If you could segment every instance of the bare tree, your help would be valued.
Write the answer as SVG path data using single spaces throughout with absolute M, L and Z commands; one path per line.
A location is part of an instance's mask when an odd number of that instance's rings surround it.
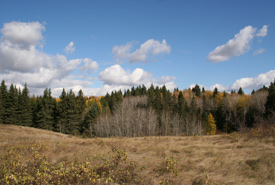
M 113 136 L 136 137 L 139 136 L 155 135 L 157 123 L 157 117 L 155 112 L 153 109 L 145 107 L 147 103 L 147 96 L 140 96 L 138 97 L 132 97 L 124 98 L 122 103 L 116 106 L 113 114 L 108 116 L 104 115 L 104 117 L 100 116 L 97 121 L 95 128 L 96 132 L 102 137 Z

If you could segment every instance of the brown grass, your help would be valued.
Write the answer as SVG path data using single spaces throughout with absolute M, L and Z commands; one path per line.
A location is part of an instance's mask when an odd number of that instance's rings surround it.
M 85 138 L 75 137 L 49 131 L 25 127 L 6 125 L 0 124 L 0 153 L 1 157 L 11 146 L 28 146 L 34 143 L 38 143 L 44 146 L 40 151 L 40 155 L 46 155 L 49 163 L 54 164 L 64 161 L 82 161 L 97 155 L 103 155 L 116 146 L 128 154 L 128 161 L 142 170 L 138 170 L 140 177 L 143 177 L 143 184 L 224 184 L 274 184 L 275 180 L 275 143 L 274 138 L 258 139 L 248 139 L 238 134 L 226 135 L 182 137 L 164 137 L 112 138 Z

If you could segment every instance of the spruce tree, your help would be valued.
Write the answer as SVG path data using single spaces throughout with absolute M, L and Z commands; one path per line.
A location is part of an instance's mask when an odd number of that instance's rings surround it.
M 178 109 L 178 112 L 181 118 L 182 116 L 182 118 L 186 117 L 189 111 L 189 109 L 188 105 L 183 96 L 183 94 L 181 90 L 178 97 L 178 107 L 177 105 Z
M 81 126 L 81 133 L 85 134 L 83 135 L 88 135 L 92 136 L 96 135 L 94 127 L 94 124 L 97 117 L 100 113 L 100 108 L 97 102 L 94 102 L 94 103 L 89 109 L 84 118 L 84 120 Z
M 183 96 L 183 92 L 182 94 L 181 90 L 178 96 L 178 107 L 177 105 L 178 109 L 178 112 L 180 116 L 183 116 L 184 112 L 184 105 L 185 101 Z
M 51 93 L 51 89 L 46 88 L 44 91 L 43 97 L 39 97 L 37 100 L 37 104 L 36 119 L 36 126 L 39 128 L 50 130 L 54 130 L 55 122 L 54 114 L 55 112 L 55 100 L 52 96 Z
M 193 96 L 192 100 L 190 104 L 190 114 L 192 118 L 197 115 L 197 105 L 195 97 Z
M 175 92 L 172 96 L 172 101 L 171 99 L 172 105 L 172 110 L 173 114 L 179 113 L 178 112 L 178 110 L 177 99 L 175 95 Z
M 67 114 L 66 109 L 67 111 L 67 105 L 66 101 L 67 97 L 67 94 L 64 88 L 63 88 L 62 92 L 59 98 L 60 98 L 60 100 L 57 104 L 57 113 L 56 120 L 57 118 L 56 130 L 62 133 L 65 133 L 66 124 L 67 120 Z
M 199 85 L 195 85 L 195 86 L 196 87 L 192 88 L 192 92 L 195 93 L 195 96 L 200 97 L 201 93 L 201 89 L 200 89 Z
M 69 134 L 78 135 L 80 131 L 80 126 L 81 120 L 79 120 L 79 111 L 77 109 L 77 104 L 75 95 L 71 89 L 70 91 L 67 95 L 66 104 L 67 102 L 67 131 L 65 131 Z
M 268 90 L 268 94 L 265 106 L 265 114 L 266 118 L 275 114 L 275 79 L 273 83 L 271 82 L 269 87 Z
M 243 95 L 244 93 L 241 87 L 240 87 L 238 91 L 238 94 Z
M 8 94 L 8 98 L 7 115 L 6 122 L 7 124 L 11 124 L 22 125 L 22 124 L 23 123 L 19 122 L 18 115 L 18 106 L 19 100 L 18 102 L 19 94 L 17 89 L 12 83 L 11 85 Z
M 84 115 L 82 115 L 86 107 L 86 100 L 84 96 L 83 91 L 80 89 L 76 98 L 77 107 L 77 111 L 79 115 L 79 119 L 82 120 L 83 120 L 84 116 L 83 118 Z
M 19 96 L 19 104 L 21 113 L 20 120 L 22 124 L 22 125 L 27 126 L 32 126 L 32 115 L 31 104 L 31 100 L 29 96 L 29 91 L 27 85 L 28 84 L 25 84 L 21 94 Z
M 218 93 L 218 89 L 219 88 L 215 87 L 213 93 L 213 98 L 215 98 L 215 97 Z
M 7 120 L 8 114 L 7 109 L 8 111 L 8 96 L 7 85 L 6 87 L 5 82 L 6 81 L 2 80 L 0 88 L 0 119 L 1 123 L 6 124 L 7 124 Z
M 147 100 L 148 98 L 147 103 L 148 101 L 148 106 L 153 107 L 154 105 L 154 100 L 155 102 L 154 97 L 154 87 L 152 83 L 149 89 L 148 90 Z

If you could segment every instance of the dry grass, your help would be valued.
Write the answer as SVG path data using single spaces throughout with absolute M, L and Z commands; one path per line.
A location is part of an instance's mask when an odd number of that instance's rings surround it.
M 96 155 L 103 155 L 116 146 L 127 153 L 129 162 L 139 169 L 139 176 L 143 179 L 142 184 L 223 184 L 274 184 L 275 180 L 275 145 L 274 138 L 258 139 L 247 139 L 237 134 L 229 135 L 204 136 L 200 137 L 196 136 L 190 137 L 149 137 L 127 138 L 99 138 L 85 139 L 32 128 L 7 125 L 0 124 L 0 156 L 4 155 L 8 148 L 15 146 L 29 146 L 34 143 L 38 143 L 44 147 L 39 151 L 42 156 L 46 155 L 49 163 L 53 165 L 57 164 L 63 161 L 68 161 L 72 162 L 81 161 Z

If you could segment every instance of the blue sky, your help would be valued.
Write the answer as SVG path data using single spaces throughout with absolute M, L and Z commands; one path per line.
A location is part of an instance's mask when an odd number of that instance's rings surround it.
M 0 14 L 0 78 L 5 80 L 7 84 L 12 83 L 20 87 L 26 82 L 32 94 L 41 94 L 46 87 L 51 87 L 54 96 L 59 96 L 63 87 L 67 90 L 72 89 L 76 92 L 81 88 L 86 96 L 97 95 L 104 95 L 112 90 L 125 89 L 138 85 L 144 84 L 149 87 L 151 83 L 161 86 L 165 85 L 172 91 L 175 87 L 186 89 L 196 84 L 211 90 L 217 87 L 221 91 L 237 90 L 240 86 L 248 93 L 264 85 L 268 85 L 275 78 L 274 51 L 275 34 L 273 30 L 275 23 L 275 1 L 269 0 L 232 0 L 228 1 L 212 0 L 207 1 L 167 0 L 130 0 L 72 1 L 68 0 L 48 1 L 28 1 L 2 0 L 0 4 L 1 9 Z

